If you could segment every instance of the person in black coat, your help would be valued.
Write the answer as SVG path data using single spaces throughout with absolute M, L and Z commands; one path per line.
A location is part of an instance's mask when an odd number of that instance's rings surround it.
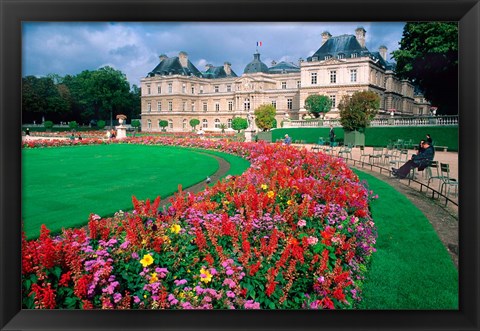
M 430 135 L 431 134 L 426 134 L 426 140 L 430 143 L 428 144 L 433 145 L 433 141 Z
M 332 146 L 335 140 L 335 133 L 332 125 L 330 125 L 329 140 L 330 138 L 330 146 Z
M 410 173 L 411 169 L 415 168 L 419 168 L 419 170 L 422 170 L 429 166 L 430 162 L 433 160 L 435 153 L 433 146 L 426 140 L 423 144 L 423 151 L 420 153 L 415 155 L 408 161 L 402 166 L 398 169 L 392 168 L 392 175 L 398 178 L 404 178 Z

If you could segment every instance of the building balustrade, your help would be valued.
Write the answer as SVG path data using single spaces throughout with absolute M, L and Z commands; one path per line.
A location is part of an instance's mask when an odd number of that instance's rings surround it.
M 379 118 L 372 120 L 370 124 L 371 127 L 400 126 L 454 126 L 458 125 L 458 115 L 441 115 L 437 116 L 419 116 Z M 310 120 L 292 120 L 283 122 L 283 128 L 303 128 L 328 127 L 331 125 L 335 127 L 341 126 L 339 119 L 314 119 Z

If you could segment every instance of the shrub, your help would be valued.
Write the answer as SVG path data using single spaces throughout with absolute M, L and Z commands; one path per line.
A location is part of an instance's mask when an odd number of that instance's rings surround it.
M 43 123 L 46 130 L 49 131 L 53 128 L 53 122 L 51 121 L 44 121 L 44 123 Z
M 256 108 L 254 113 L 255 115 L 255 122 L 258 128 L 262 130 L 263 131 L 267 131 L 274 127 L 275 118 L 276 112 L 276 110 L 274 106 L 270 104 L 266 104 L 264 105 L 260 105 L 257 109 Z
M 331 109 L 332 103 L 331 99 L 327 96 L 323 95 L 309 95 L 305 100 L 305 108 L 314 118 L 318 118 L 322 114 L 329 112 Z
M 247 119 L 239 117 L 235 117 L 232 121 L 232 127 L 235 131 L 236 129 L 239 134 L 240 132 L 240 131 L 248 128 L 248 123 Z
M 75 121 L 70 121 L 69 123 L 69 127 L 71 130 L 79 128 L 78 127 L 78 123 Z
M 199 123 L 201 122 L 197 119 L 191 119 L 189 122 L 189 123 L 193 130 L 195 130 L 197 125 L 201 124 Z
M 357 131 L 364 132 L 365 128 L 370 125 L 371 120 L 377 115 L 380 104 L 380 97 L 375 92 L 369 91 L 364 91 L 360 92 L 355 92 L 351 97 L 347 95 L 343 97 L 338 107 L 340 111 L 340 122 L 345 131 Z
M 159 125 L 162 129 L 162 131 L 163 131 L 167 130 L 165 129 L 168 125 L 168 121 L 164 120 L 159 120 Z
M 138 129 L 141 125 L 140 121 L 135 119 L 136 120 L 132 120 L 131 122 L 131 126 L 136 129 Z
M 97 128 L 101 130 L 105 128 L 106 122 L 103 120 L 98 120 L 96 126 L 97 124 Z

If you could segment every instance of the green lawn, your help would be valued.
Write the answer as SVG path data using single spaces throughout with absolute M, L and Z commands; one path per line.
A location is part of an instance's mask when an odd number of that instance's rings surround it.
M 218 170 L 218 162 L 212 157 L 199 153 L 204 151 L 173 147 L 120 144 L 29 149 L 22 149 L 22 215 L 25 231 L 29 239 L 39 236 L 39 227 L 44 223 L 54 232 L 66 228 L 85 224 L 90 213 L 108 216 L 119 210 L 128 210 L 132 208 L 132 194 L 142 200 L 148 198 L 153 199 L 158 196 L 164 198 L 176 192 L 179 182 L 185 187 L 198 183 Z M 215 153 L 233 164 L 232 169 L 236 174 L 242 173 L 250 164 L 242 158 L 221 153 Z
M 354 171 L 359 175 L 360 179 L 368 182 L 369 188 L 380 196 L 371 204 L 372 214 L 378 230 L 378 235 L 376 247 L 377 251 L 373 256 L 364 286 L 362 308 L 367 309 L 458 309 L 458 272 L 449 255 L 427 218 L 404 196 L 386 183 L 368 174 L 358 171 Z

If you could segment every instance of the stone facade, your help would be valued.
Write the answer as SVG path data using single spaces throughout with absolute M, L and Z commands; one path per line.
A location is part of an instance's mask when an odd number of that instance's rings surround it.
M 246 66 L 243 74 L 238 77 L 226 61 L 223 66 L 215 67 L 209 64 L 203 73 L 197 70 L 188 59 L 188 54 L 182 51 L 177 58 L 168 58 L 162 54 L 158 67 L 141 80 L 141 113 L 142 131 L 160 131 L 159 120 L 166 120 L 170 123 L 166 131 L 192 131 L 189 122 L 192 118 L 200 119 L 200 127 L 205 131 L 219 131 L 221 123 L 231 128 L 231 120 L 235 117 L 246 117 L 262 104 L 273 104 L 277 110 L 277 122 L 287 119 L 301 119 L 308 115 L 304 107 L 305 99 L 312 94 L 320 94 L 329 96 L 333 102 L 332 110 L 326 114 L 326 118 L 338 118 L 338 104 L 343 96 L 366 90 L 374 91 L 381 97 L 380 116 L 389 116 L 393 108 L 396 115 L 416 115 L 427 112 L 429 105 L 421 94 L 415 93 L 414 86 L 408 81 L 398 79 L 395 75 L 393 66 L 386 61 L 387 48 L 381 45 L 379 52 L 370 52 L 364 46 L 366 30 L 358 28 L 355 35 L 345 35 L 333 38 L 327 31 L 322 34 L 322 44 L 319 50 L 310 58 L 297 64 L 275 63 L 269 68 L 261 62 L 259 53 L 254 54 L 254 59 Z M 344 52 L 336 46 L 336 52 L 329 52 L 334 42 L 346 45 Z

